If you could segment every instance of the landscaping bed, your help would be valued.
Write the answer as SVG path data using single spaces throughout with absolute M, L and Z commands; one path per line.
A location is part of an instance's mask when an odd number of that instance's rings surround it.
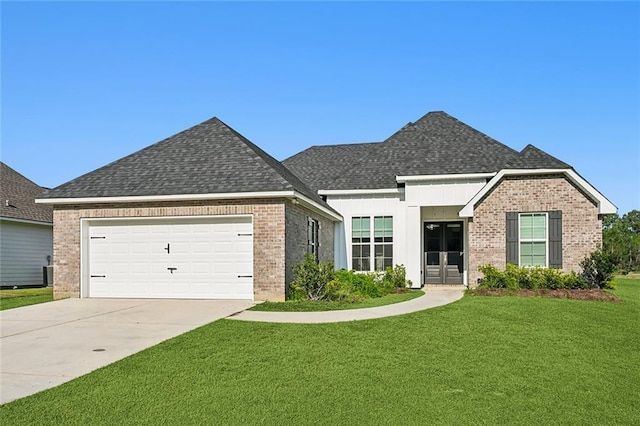
M 338 301 L 331 301 L 293 300 L 282 302 L 267 302 L 261 303 L 249 309 L 251 311 L 288 312 L 311 312 L 356 309 L 369 308 L 404 302 L 421 296 L 425 293 L 421 290 L 400 289 L 396 292 L 377 298 L 364 298 L 356 300 Z
M 465 294 L 471 296 L 508 296 L 531 297 L 539 297 L 563 299 L 583 300 L 609 302 L 620 302 L 620 299 L 608 291 L 597 289 L 588 289 L 584 290 L 578 289 L 518 289 L 496 288 L 478 288 L 467 290 Z

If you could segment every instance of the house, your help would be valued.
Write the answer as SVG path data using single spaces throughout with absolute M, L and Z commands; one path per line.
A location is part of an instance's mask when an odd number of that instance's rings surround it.
M 53 229 L 52 210 L 51 206 L 35 203 L 35 198 L 43 194 L 46 190 L 20 174 L 4 163 L 0 163 L 0 286 L 7 287 L 42 286 L 44 282 L 43 267 L 50 264 L 53 252 Z
M 260 300 L 283 300 L 292 265 L 309 252 L 322 261 L 333 260 L 338 268 L 371 271 L 402 263 L 416 288 L 426 284 L 474 285 L 480 277 L 477 266 L 490 263 L 503 268 L 507 263 L 577 270 L 581 260 L 601 242 L 601 216 L 615 212 L 617 208 L 576 172 L 572 167 L 531 145 L 518 152 L 442 112 L 430 112 L 414 123 L 409 123 L 383 142 L 312 147 L 280 163 L 216 117 L 49 191 L 38 202 L 54 205 L 54 230 L 55 297 L 139 297 L 240 298 Z

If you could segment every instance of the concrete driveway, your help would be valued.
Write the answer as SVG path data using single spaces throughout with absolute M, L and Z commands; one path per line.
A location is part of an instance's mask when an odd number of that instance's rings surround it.
M 0 369 L 1 373 L 0 390 L 0 403 L 5 403 L 56 386 L 190 330 L 248 308 L 255 304 L 251 301 L 128 299 L 67 299 L 58 301 L 18 308 L 0 312 Z

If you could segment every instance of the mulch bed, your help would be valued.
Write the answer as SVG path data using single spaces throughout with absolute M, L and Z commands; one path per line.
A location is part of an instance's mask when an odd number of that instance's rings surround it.
M 480 289 L 476 288 L 468 291 L 469 295 L 492 296 L 509 296 L 532 297 L 562 298 L 565 299 L 584 300 L 608 302 L 621 302 L 616 296 L 606 291 L 593 289 L 587 290 L 581 290 L 559 289 L 552 290 L 548 289 L 539 289 L 535 290 L 527 289 L 521 289 L 517 290 L 509 289 Z

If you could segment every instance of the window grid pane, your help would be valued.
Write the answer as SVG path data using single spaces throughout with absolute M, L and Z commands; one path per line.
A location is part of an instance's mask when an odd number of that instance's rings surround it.
M 520 252 L 520 266 L 534 267 L 536 266 L 547 267 L 547 215 L 544 213 L 527 213 L 525 214 L 520 214 L 520 242 L 519 246 Z
M 374 250 L 375 260 L 374 265 L 376 270 L 383 270 L 387 267 L 393 267 L 393 217 L 391 216 L 380 216 L 374 218 L 374 236 L 375 246 Z

